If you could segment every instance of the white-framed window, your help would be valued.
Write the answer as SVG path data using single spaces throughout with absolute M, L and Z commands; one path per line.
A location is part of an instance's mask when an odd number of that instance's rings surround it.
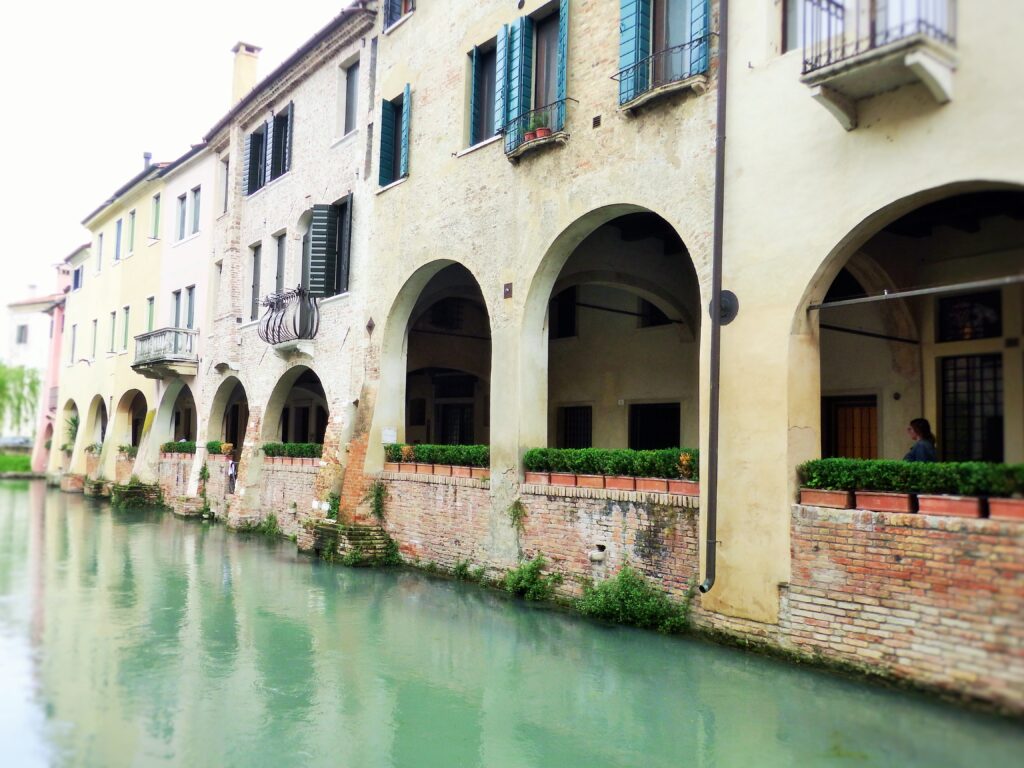
M 24 345 L 28 343 L 28 335 L 29 327 L 25 324 L 19 324 L 16 329 L 16 344 L 20 345 Z
M 160 230 L 161 196 L 160 193 L 153 195 L 151 209 L 152 217 L 151 238 L 155 239 L 159 238 Z
M 230 172 L 230 163 L 228 157 L 223 157 L 221 160 L 223 198 L 222 203 L 222 213 L 226 213 L 228 210 L 230 195 L 230 185 L 231 181 Z
M 199 232 L 200 224 L 200 213 L 201 187 L 197 186 L 191 190 L 191 234 L 195 234 Z
M 134 251 L 136 224 L 136 212 L 133 208 L 128 214 L 127 237 L 127 252 L 130 256 Z
M 114 261 L 117 262 L 121 260 L 121 252 L 123 228 L 123 220 L 119 218 L 115 224 L 115 236 L 114 257 Z
M 74 268 L 72 272 L 72 290 L 76 291 L 82 288 L 84 275 L 84 270 L 82 265 Z
M 109 315 L 109 342 L 108 353 L 115 353 L 116 327 L 116 311 L 111 311 Z
M 349 134 L 357 128 L 358 109 L 358 85 L 360 65 L 358 58 L 346 66 L 341 67 L 339 82 L 339 135 L 343 136 Z
M 103 233 L 99 233 L 97 237 L 96 262 L 96 270 L 97 272 L 101 271 L 102 265 L 103 251 L 104 237 Z
M 154 331 L 155 311 L 155 297 L 151 296 L 147 298 L 147 331 Z
M 70 356 L 69 363 L 73 364 L 75 360 L 75 356 L 77 339 L 77 324 L 72 324 L 71 328 L 70 343 Z
M 187 208 L 187 198 L 186 194 L 181 194 L 177 199 L 177 223 L 176 236 L 179 241 L 184 239 L 186 234 L 186 224 L 187 218 L 186 214 Z
M 98 333 L 98 319 L 94 319 L 92 322 L 92 332 L 91 359 L 95 360 L 97 351 Z
M 127 351 L 128 348 L 129 336 L 130 306 L 123 306 L 123 324 L 122 347 L 122 351 Z

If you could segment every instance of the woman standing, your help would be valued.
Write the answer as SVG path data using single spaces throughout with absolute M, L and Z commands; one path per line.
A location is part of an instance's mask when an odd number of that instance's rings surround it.
M 904 461 L 923 462 L 937 462 L 936 439 L 926 418 L 916 418 L 911 421 L 907 428 L 908 433 L 914 443 L 910 450 L 904 457 Z

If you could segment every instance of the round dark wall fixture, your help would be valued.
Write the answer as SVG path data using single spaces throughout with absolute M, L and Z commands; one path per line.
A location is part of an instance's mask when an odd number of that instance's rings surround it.
M 723 326 L 728 324 L 738 315 L 739 304 L 737 296 L 731 291 L 727 290 L 723 290 L 720 295 L 720 322 Z M 709 315 L 712 311 L 712 307 L 709 305 Z

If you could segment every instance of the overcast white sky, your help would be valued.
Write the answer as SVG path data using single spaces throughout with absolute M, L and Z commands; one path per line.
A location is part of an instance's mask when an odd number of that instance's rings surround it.
M 53 265 L 90 238 L 79 222 L 143 167 L 143 151 L 152 151 L 155 162 L 174 159 L 199 140 L 229 108 L 232 65 L 231 48 L 239 39 L 262 47 L 258 77 L 264 77 L 347 5 L 351 0 L 300 0 L 284 3 L 261 0 L 94 0 L 90 2 L 9 0 L 0 11 L 0 81 L 4 106 L 0 121 L 0 231 L 4 233 L 0 256 L 0 338 L 6 338 L 7 304 L 27 296 L 29 283 L 37 286 L 36 293 L 49 293 L 54 284 Z

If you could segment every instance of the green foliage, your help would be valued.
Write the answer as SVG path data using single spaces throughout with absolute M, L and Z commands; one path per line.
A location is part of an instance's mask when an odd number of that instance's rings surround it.
M 0 362 L 0 426 L 7 424 L 17 433 L 31 419 L 38 396 L 40 384 L 39 374 L 37 370 L 23 366 L 11 366 Z M 74 432 L 77 434 L 77 423 Z M 70 439 L 74 440 L 74 434 Z
M 31 470 L 29 454 L 0 454 L 0 473 L 15 472 L 28 472 Z
M 337 520 L 339 516 L 340 506 L 340 495 L 337 493 L 330 493 L 328 499 L 329 509 L 327 513 L 327 518 L 333 520 Z
M 208 481 L 210 477 L 210 473 L 206 461 L 202 465 L 199 476 L 200 481 L 204 482 Z M 204 489 L 204 496 L 205 494 L 205 487 Z
M 555 588 L 562 580 L 561 574 L 555 573 L 545 575 L 541 574 L 547 562 L 541 554 L 533 559 L 522 563 L 516 568 L 507 572 L 501 582 L 502 588 L 515 595 L 533 601 L 547 600 L 552 596 Z
M 508 512 L 511 526 L 520 534 L 524 531 L 524 522 L 527 515 L 527 511 L 521 500 L 517 499 L 510 505 Z
M 671 448 L 655 450 L 608 449 L 590 448 L 580 449 L 534 448 L 525 452 L 524 463 L 527 470 L 538 472 L 559 472 L 596 475 L 617 475 L 643 477 L 698 479 L 699 453 L 695 448 Z
M 103 444 L 100 442 L 96 442 L 85 447 L 85 451 L 90 454 L 98 455 L 102 452 Z
M 465 581 L 470 579 L 470 560 L 461 560 L 457 561 L 452 571 L 452 575 L 456 580 Z
M 130 458 L 136 458 L 138 451 L 138 447 L 128 444 L 123 444 L 118 446 L 118 451 L 123 454 L 124 454 Z
M 265 443 L 262 447 L 264 454 L 269 457 L 313 458 L 320 458 L 322 455 L 322 444 L 312 443 Z
M 66 431 L 69 443 L 73 446 L 80 426 L 80 418 L 78 414 L 73 414 L 67 418 L 65 423 Z
M 217 455 L 221 454 L 223 445 L 223 441 L 215 440 L 211 440 L 206 443 L 206 447 L 209 454 L 213 455 Z
M 638 572 L 625 564 L 615 576 L 596 585 L 585 585 L 583 597 L 576 601 L 576 608 L 584 615 L 601 620 L 671 633 L 683 631 L 688 624 L 689 600 L 683 607 L 672 603 L 666 595 L 652 585 Z
M 458 466 L 464 466 L 485 468 L 490 466 L 489 445 L 446 445 L 420 444 L 409 446 L 402 444 L 385 444 L 385 459 L 390 462 L 414 462 Z
M 425 570 L 429 573 L 434 574 L 438 572 L 438 564 L 434 561 L 429 561 L 425 567 Z
M 471 570 L 470 576 L 471 580 L 481 583 L 484 581 L 486 574 L 486 568 L 483 566 L 479 566 Z
M 160 448 L 161 452 L 166 453 L 193 454 L 196 452 L 196 441 L 171 441 L 162 444 Z
M 801 485 L 808 488 L 832 490 L 857 490 L 904 493 L 946 494 L 972 496 L 1006 496 L 1024 492 L 1024 465 L 1009 465 L 978 462 L 909 462 L 905 461 L 830 458 L 809 461 L 797 467 Z
M 385 503 L 388 497 L 388 489 L 386 484 L 380 479 L 376 479 L 371 482 L 363 500 L 369 502 L 373 516 L 378 520 L 383 520 L 385 511 Z

